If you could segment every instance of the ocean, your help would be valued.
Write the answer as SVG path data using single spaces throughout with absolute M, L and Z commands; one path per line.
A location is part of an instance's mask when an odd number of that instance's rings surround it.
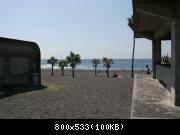
M 113 59 L 113 63 L 111 67 L 111 70 L 131 70 L 131 66 L 132 60 L 130 59 Z M 134 70 L 139 70 L 139 71 L 144 70 L 147 68 L 144 66 L 148 65 L 151 71 L 152 67 L 152 59 L 135 59 L 134 62 Z M 76 69 L 79 70 L 92 70 L 94 69 L 92 63 L 91 64 L 92 59 L 81 59 L 81 63 L 79 64 L 77 64 Z M 47 63 L 47 60 L 46 59 L 42 59 L 41 62 L 41 68 L 44 69 L 51 69 L 51 65 Z M 102 61 L 101 64 L 98 64 L 97 69 L 98 70 L 106 70 L 106 67 L 103 66 Z M 58 65 L 57 65 L 53 67 L 55 68 L 53 69 L 59 69 Z M 65 69 L 70 69 L 69 64 L 68 67 Z

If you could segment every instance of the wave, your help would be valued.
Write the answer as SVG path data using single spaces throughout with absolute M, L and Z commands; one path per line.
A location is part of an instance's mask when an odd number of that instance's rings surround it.
M 84 66 L 76 66 L 75 70 L 94 70 L 94 67 Z M 118 70 L 122 71 L 127 70 L 131 70 L 131 68 L 130 67 L 122 68 L 115 67 L 111 67 L 110 70 Z M 49 64 L 42 64 L 41 67 L 41 69 L 50 69 L 53 67 Z M 146 70 L 143 68 L 134 68 L 134 70 L 142 71 Z M 98 67 L 97 70 L 106 70 L 106 67 Z M 54 66 L 54 70 L 60 70 L 60 67 L 56 65 Z M 71 67 L 68 66 L 68 67 L 63 68 L 66 70 L 71 70 Z

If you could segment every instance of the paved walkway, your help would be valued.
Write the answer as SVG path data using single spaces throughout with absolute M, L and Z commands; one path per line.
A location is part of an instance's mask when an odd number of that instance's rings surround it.
M 153 80 L 151 76 L 145 75 L 135 75 L 134 83 L 133 96 L 132 103 L 131 118 L 134 119 L 144 119 L 148 118 L 153 119 L 172 119 L 180 118 L 180 107 L 175 107 L 170 99 L 170 96 L 168 92 L 158 81 L 159 80 Z

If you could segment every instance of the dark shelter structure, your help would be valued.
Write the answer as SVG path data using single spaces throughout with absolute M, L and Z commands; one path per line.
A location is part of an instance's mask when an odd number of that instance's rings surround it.
M 180 33 L 180 1 L 178 0 L 132 0 L 133 8 L 133 15 L 129 22 L 130 27 L 131 27 L 134 32 L 134 38 L 144 38 L 148 39 L 152 41 L 152 61 L 153 79 L 157 79 L 164 83 L 168 89 L 171 96 L 172 101 L 176 104 L 174 105 L 180 106 L 180 52 L 180 37 L 179 39 Z M 162 64 L 161 59 L 161 45 L 162 41 L 164 41 L 167 40 L 171 41 L 171 65 L 172 66 L 168 67 Z
M 40 49 L 36 43 L 12 39 L 4 38 L 0 37 L 0 87 L 4 85 L 19 85 L 36 86 L 41 84 L 41 77 L 40 58 Z

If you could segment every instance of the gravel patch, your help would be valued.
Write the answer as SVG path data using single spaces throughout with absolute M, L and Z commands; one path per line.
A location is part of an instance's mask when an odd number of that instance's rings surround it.
M 59 70 L 55 71 L 55 76 L 50 76 L 51 72 L 50 70 L 42 70 L 42 84 L 48 87 L 44 89 L 39 91 L 31 91 L 14 95 L 0 99 L 0 119 L 12 119 L 16 118 L 25 119 L 50 119 L 48 118 L 57 119 L 129 119 L 131 114 L 132 93 L 133 85 L 133 80 L 130 76 L 130 72 L 116 72 L 120 75 L 124 77 L 120 79 L 116 78 L 107 78 L 104 76 L 95 77 L 93 71 L 75 71 L 75 78 L 71 78 L 71 71 L 65 71 L 65 76 L 61 76 L 61 72 Z M 111 75 L 114 73 L 112 71 Z

